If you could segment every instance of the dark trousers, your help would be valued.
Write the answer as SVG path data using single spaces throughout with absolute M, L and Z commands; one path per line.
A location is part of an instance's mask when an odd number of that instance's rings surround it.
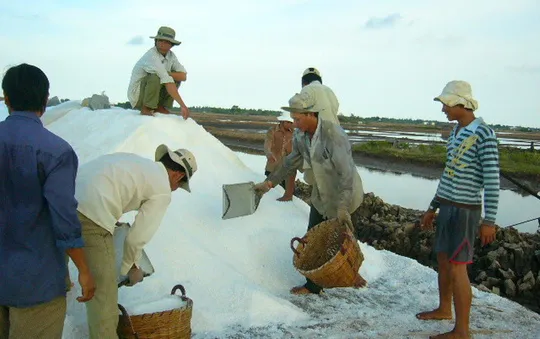
M 310 211 L 308 225 L 308 231 L 320 223 L 328 219 L 324 218 L 311 204 L 310 209 Z M 313 293 L 320 293 L 321 289 L 323 288 L 319 286 L 309 279 L 306 278 L 306 284 L 304 285 L 307 289 Z

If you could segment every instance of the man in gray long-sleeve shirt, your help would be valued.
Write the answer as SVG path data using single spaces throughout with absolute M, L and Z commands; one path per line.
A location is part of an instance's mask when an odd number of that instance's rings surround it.
M 351 155 L 351 147 L 347 135 L 340 126 L 333 123 L 319 118 L 317 112 L 313 112 L 313 106 L 309 106 L 303 98 L 298 94 L 289 99 L 289 107 L 282 107 L 285 111 L 290 111 L 296 127 L 293 137 L 293 150 L 285 159 L 283 165 L 272 173 L 267 180 L 256 185 L 255 189 L 261 193 L 265 193 L 290 174 L 301 168 L 305 160 L 312 170 L 314 182 L 312 183 L 311 206 L 308 225 L 308 230 L 327 219 L 336 218 L 342 223 L 353 229 L 351 215 L 361 204 L 363 200 L 363 191 L 362 182 Z M 297 294 L 320 293 L 323 289 L 308 279 L 306 284 L 292 288 L 291 293 Z M 360 287 L 366 284 L 365 280 L 360 277 L 356 285 Z

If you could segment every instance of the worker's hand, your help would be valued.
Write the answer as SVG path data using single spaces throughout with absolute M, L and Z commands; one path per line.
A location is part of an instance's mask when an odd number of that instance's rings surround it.
M 480 235 L 481 245 L 484 246 L 491 243 L 492 242 L 496 239 L 496 229 L 495 225 L 486 224 L 482 224 L 480 227 Z
M 269 181 L 266 180 L 262 182 L 255 185 L 254 186 L 255 193 L 256 192 L 260 194 L 264 194 L 268 192 L 272 187 L 272 183 Z
M 130 270 L 129 270 L 127 275 L 128 277 L 128 282 L 125 286 L 133 286 L 138 283 L 142 281 L 144 277 L 144 272 L 139 268 L 135 265 L 134 264 Z
M 267 160 L 271 163 L 277 162 L 276 161 L 276 159 L 274 155 L 273 154 L 269 154 L 268 156 L 267 154 Z
M 86 270 L 87 271 L 79 271 L 79 277 L 78 277 L 82 292 L 82 295 L 76 298 L 78 302 L 86 302 L 92 299 L 94 295 L 96 287 L 94 279 L 90 271 Z
M 421 229 L 424 230 L 432 230 L 433 228 L 433 224 L 435 217 L 435 211 L 429 210 L 427 211 L 426 211 L 422 217 L 420 224 Z
M 188 107 L 186 106 L 181 106 L 181 115 L 183 116 L 184 120 L 187 120 L 190 115 L 190 112 Z
M 350 213 L 345 209 L 341 208 L 337 210 L 337 218 L 340 223 L 340 224 L 344 224 L 351 232 L 355 233 Z

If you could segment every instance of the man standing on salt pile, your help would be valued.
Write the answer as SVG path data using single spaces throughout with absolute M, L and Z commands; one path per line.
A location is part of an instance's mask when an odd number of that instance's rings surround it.
M 128 89 L 128 98 L 133 108 L 141 110 L 141 114 L 153 116 L 155 112 L 169 114 L 174 100 L 180 105 L 182 115 L 186 120 L 189 116 L 189 110 L 180 95 L 178 89 L 182 81 L 186 82 L 187 74 L 185 67 L 178 60 L 176 56 L 171 50 L 171 47 L 181 45 L 180 41 L 175 40 L 175 32 L 172 28 L 163 26 L 159 28 L 157 35 L 150 38 L 154 39 L 154 46 L 143 55 L 136 64 L 133 69 L 130 82 Z
M 292 137 L 294 128 L 293 124 L 293 120 L 287 111 L 277 118 L 279 124 L 271 127 L 267 132 L 264 147 L 265 152 L 267 159 L 265 170 L 265 175 L 268 176 L 277 168 L 281 165 L 284 159 L 292 150 Z M 285 189 L 284 195 L 277 201 L 291 201 L 293 196 L 295 184 L 296 172 L 289 176 L 285 181 L 279 184 Z
M 352 158 L 350 143 L 346 134 L 340 126 L 327 120 L 321 119 L 315 109 L 304 101 L 301 95 L 296 94 L 289 101 L 289 107 L 282 107 L 282 109 L 291 112 L 296 129 L 293 135 L 293 143 L 292 152 L 285 159 L 282 166 L 276 169 L 264 182 L 259 183 L 255 186 L 256 192 L 265 193 L 288 176 L 294 173 L 303 166 L 304 160 L 313 169 L 314 181 L 312 186 L 311 203 L 308 225 L 308 230 L 327 219 L 337 218 L 341 223 L 354 230 L 351 214 L 355 212 L 363 201 L 363 189 L 362 182 Z M 298 294 L 320 293 L 323 289 L 308 279 L 306 283 L 291 289 L 291 293 Z M 361 287 L 367 283 L 360 276 L 357 286 Z
M 300 93 L 300 96 L 308 106 L 313 107 L 313 110 L 319 113 L 321 119 L 329 121 L 338 125 L 340 124 L 338 118 L 339 101 L 331 88 L 322 84 L 322 78 L 320 73 L 315 67 L 309 67 L 304 71 L 301 79 L 302 89 Z
M 322 78 L 320 73 L 315 67 L 308 67 L 303 73 L 301 80 L 302 90 L 301 88 L 300 96 L 307 106 L 312 108 L 315 112 L 319 112 L 319 117 L 320 119 L 329 121 L 335 124 L 340 125 L 338 118 L 339 101 L 331 88 L 322 84 Z M 302 170 L 304 173 L 304 179 L 309 185 L 313 185 L 313 173 L 307 162 L 304 162 Z
M 81 166 L 77 179 L 76 197 L 79 202 L 78 214 L 82 225 L 82 232 L 89 263 L 96 280 L 97 289 L 94 299 L 86 304 L 90 339 L 105 338 L 117 338 L 116 332 L 118 321 L 118 297 L 117 276 L 113 238 L 116 223 L 124 213 L 137 210 L 138 212 L 125 240 L 123 258 L 120 274 L 129 278 L 129 287 L 143 280 L 143 273 L 137 264 L 142 255 L 143 246 L 148 243 L 156 232 L 171 201 L 171 193 L 180 187 L 190 192 L 189 182 L 197 169 L 196 160 L 192 153 L 184 149 L 172 150 L 162 144 L 155 151 L 155 161 L 130 153 L 115 153 L 101 156 Z
M 64 140 L 44 128 L 40 118 L 44 114 L 49 94 L 49 81 L 43 71 L 33 65 L 23 64 L 11 68 L 6 72 L 2 82 L 2 87 L 9 115 L 0 125 L 0 329 L 0 339 L 43 338 L 61 339 L 66 313 L 66 275 L 67 271 L 65 255 L 69 256 L 78 268 L 82 295 L 76 299 L 81 303 L 92 299 L 95 289 L 95 284 L 83 248 L 80 223 L 77 217 L 77 202 L 75 198 L 75 181 L 78 165 L 78 158 L 71 146 Z
M 470 338 L 469 323 L 472 295 L 467 269 L 467 265 L 473 262 L 475 236 L 479 233 L 482 246 L 495 240 L 496 229 L 495 220 L 498 208 L 499 192 L 499 161 L 497 141 L 494 131 L 480 118 L 476 118 L 474 112 L 478 107 L 477 101 L 473 98 L 471 87 L 466 81 L 451 81 L 444 88 L 441 94 L 433 100 L 443 103 L 442 111 L 446 114 L 448 120 L 458 122 L 450 134 L 447 144 L 447 161 L 436 194 L 422 220 L 421 225 L 424 229 L 432 229 L 436 210 L 440 210 L 436 222 L 436 236 L 434 246 L 438 261 L 439 307 L 432 311 L 423 312 L 416 315 L 420 320 L 435 320 L 452 319 L 452 298 L 454 301 L 456 319 L 453 331 L 432 337 L 437 339 Z M 481 189 L 485 189 L 483 197 L 485 216 L 481 221 L 482 198 Z

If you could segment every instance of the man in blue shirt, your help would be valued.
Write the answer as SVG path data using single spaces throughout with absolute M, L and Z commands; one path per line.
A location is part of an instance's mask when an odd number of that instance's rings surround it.
M 77 202 L 74 198 L 78 159 L 70 145 L 64 140 L 45 129 L 40 119 L 44 113 L 49 93 L 49 82 L 45 74 L 37 67 L 25 63 L 8 69 L 2 81 L 3 94 L 10 115 L 0 125 L 0 338 L 16 339 L 21 338 L 61 338 L 66 311 L 66 252 L 78 268 L 82 295 L 76 299 L 81 303 L 90 300 L 94 295 L 95 283 L 86 263 L 81 235 L 81 226 L 77 216 Z

